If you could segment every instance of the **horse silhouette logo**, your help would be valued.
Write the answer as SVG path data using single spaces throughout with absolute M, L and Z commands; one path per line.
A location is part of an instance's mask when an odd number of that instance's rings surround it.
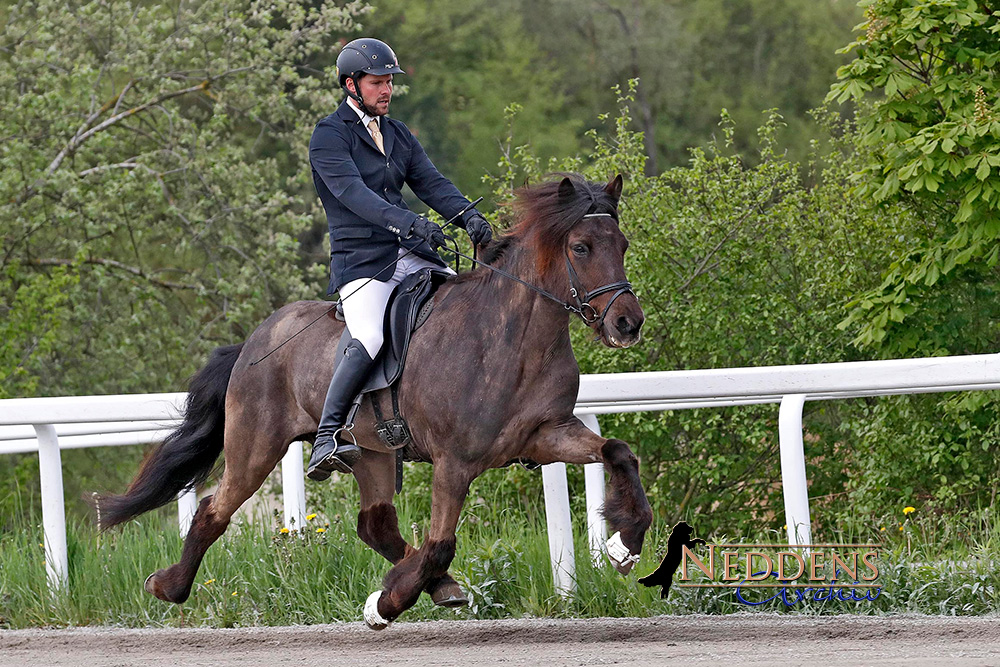
M 693 529 L 688 523 L 681 521 L 674 526 L 668 539 L 666 554 L 661 563 L 654 572 L 638 580 L 638 583 L 648 587 L 658 586 L 662 587 L 660 595 L 661 599 L 666 599 L 672 583 L 672 577 L 681 564 L 684 546 L 691 550 L 697 544 L 706 545 L 705 540 L 692 537 Z

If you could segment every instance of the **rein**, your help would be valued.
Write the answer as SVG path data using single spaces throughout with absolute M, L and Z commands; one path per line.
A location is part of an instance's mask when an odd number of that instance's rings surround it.
M 615 300 L 624 294 L 629 293 L 635 295 L 630 282 L 625 280 L 607 284 L 589 291 L 579 287 L 579 278 L 568 255 L 564 255 L 570 284 L 570 292 L 576 304 L 570 303 L 539 287 L 525 281 L 510 273 L 462 253 L 458 251 L 456 242 L 455 248 L 449 250 L 458 256 L 469 260 L 496 273 L 519 283 L 546 298 L 562 306 L 565 310 L 575 313 L 589 326 L 599 322 L 602 327 L 605 318 Z M 590 303 L 590 299 L 613 290 L 617 290 L 600 315 Z M 583 218 L 602 216 L 613 217 L 606 213 L 586 214 Z
M 543 289 L 525 281 L 510 273 L 459 252 L 456 239 L 446 235 L 455 246 L 448 250 L 461 257 L 521 284 L 579 316 L 588 327 L 598 323 L 602 326 L 609 310 L 617 298 L 627 293 L 635 295 L 630 282 L 625 280 L 607 284 L 590 291 L 579 288 L 579 278 L 568 255 L 564 255 L 570 284 L 570 292 L 576 304 L 570 303 Z M 250 365 L 254 366 L 263 361 L 336 308 L 335 303 L 315 319 L 304 326 Z M 596 310 L 590 303 L 591 298 L 617 289 L 599 317 Z M 445 227 L 481 201 L 481 196 L 444 224 Z M 392 261 L 383 271 L 400 259 L 410 254 L 416 248 L 412 248 Z M 614 217 L 607 213 L 584 214 L 583 218 L 605 216 Z M 360 287 L 340 300 L 343 301 L 359 291 Z M 361 286 L 362 287 L 375 278 L 373 277 Z

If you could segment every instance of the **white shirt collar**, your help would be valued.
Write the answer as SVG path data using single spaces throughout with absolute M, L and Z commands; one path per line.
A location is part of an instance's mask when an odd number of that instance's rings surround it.
M 367 128 L 372 120 L 376 120 L 380 128 L 380 122 L 377 117 L 371 116 L 360 109 L 356 102 L 352 97 L 348 97 L 348 103 L 359 117 L 363 125 Z

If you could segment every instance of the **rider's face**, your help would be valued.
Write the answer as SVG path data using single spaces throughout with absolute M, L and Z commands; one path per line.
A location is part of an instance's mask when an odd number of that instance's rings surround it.
M 390 73 L 384 75 L 365 75 L 360 78 L 360 94 L 367 108 L 375 112 L 377 116 L 387 115 L 393 91 L 393 77 Z M 353 80 L 348 79 L 346 83 L 350 90 L 354 91 Z

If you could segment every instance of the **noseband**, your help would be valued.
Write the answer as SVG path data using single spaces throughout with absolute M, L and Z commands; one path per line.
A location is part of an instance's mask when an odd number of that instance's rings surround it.
M 607 284 L 588 291 L 581 288 L 579 278 L 567 254 L 565 258 L 570 285 L 570 294 L 576 303 L 575 307 L 568 303 L 564 303 L 564 307 L 579 315 L 589 327 L 597 323 L 603 327 L 606 316 L 616 299 L 626 293 L 635 295 L 630 282 L 625 280 Z M 599 316 L 596 310 L 589 302 L 598 295 L 617 290 L 608 302 L 603 311 Z M 584 214 L 583 218 L 596 217 L 614 217 L 607 213 Z

